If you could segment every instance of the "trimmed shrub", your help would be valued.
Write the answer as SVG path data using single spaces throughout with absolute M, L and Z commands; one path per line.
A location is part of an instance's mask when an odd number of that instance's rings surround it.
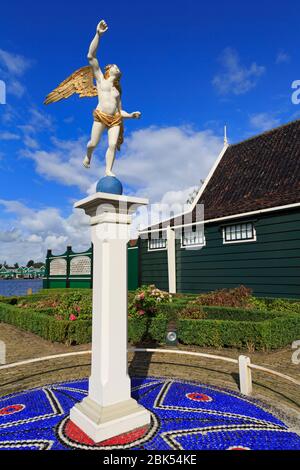
M 281 316 L 278 313 L 278 317 L 261 321 L 206 320 L 179 319 L 178 323 L 178 334 L 179 340 L 184 344 L 212 347 L 230 347 L 254 349 L 260 350 L 277 349 L 289 345 L 296 339 L 300 337 L 300 315 L 287 315 Z
M 70 344 L 83 344 L 91 342 L 92 328 L 92 320 L 78 320 L 74 321 L 62 320 L 57 320 L 52 316 L 29 309 L 22 309 L 12 305 L 0 303 L 0 321 L 17 327 L 26 331 L 29 331 L 49 341 Z M 164 339 L 166 328 L 166 320 L 163 316 L 151 319 L 143 318 L 134 318 L 128 319 L 128 337 L 129 341 L 136 343 L 151 335 L 153 340 L 161 341 Z
M 147 328 L 148 322 L 147 318 L 129 318 L 128 321 L 128 340 L 134 343 L 137 343 L 142 341 L 145 337 L 147 333 Z
M 149 324 L 148 331 L 148 336 L 152 339 L 160 343 L 164 342 L 165 340 L 168 321 L 167 317 L 166 317 L 162 315 L 158 315 L 157 317 L 152 318 Z
M 222 289 L 199 295 L 198 297 L 190 302 L 191 304 L 206 305 L 218 306 L 241 307 L 246 308 L 251 306 L 251 298 L 252 290 L 242 285 L 236 288 L 226 289 Z
M 179 317 L 182 318 L 199 319 L 203 319 L 207 318 L 207 314 L 204 310 L 204 308 L 200 305 L 193 304 L 189 304 L 189 305 L 185 307 L 181 310 L 179 312 Z
M 164 343 L 167 325 L 170 320 L 176 320 L 179 341 L 185 344 L 206 347 L 230 347 L 256 349 L 275 349 L 289 345 L 300 336 L 300 315 L 296 313 L 254 310 L 228 307 L 200 306 L 207 318 L 201 319 L 183 318 L 178 315 L 182 308 L 180 303 L 173 302 L 161 306 L 157 315 L 153 317 L 133 317 L 128 319 L 128 340 L 134 343 L 140 342 L 147 338 Z M 47 340 L 70 344 L 81 344 L 91 342 L 92 321 L 88 319 L 72 321 L 63 319 L 57 320 L 53 315 L 49 315 L 47 311 L 36 311 L 28 307 L 24 309 L 16 305 L 0 302 L 0 321 L 14 325 L 24 330 L 34 333 Z
M 88 342 L 91 340 L 91 320 L 79 321 L 74 322 L 65 320 L 56 321 L 54 317 L 29 309 L 23 310 L 15 306 L 6 304 L 0 303 L 0 322 L 4 322 L 18 327 L 24 330 L 29 331 L 47 340 L 54 342 L 58 342 L 70 344 L 80 344 Z

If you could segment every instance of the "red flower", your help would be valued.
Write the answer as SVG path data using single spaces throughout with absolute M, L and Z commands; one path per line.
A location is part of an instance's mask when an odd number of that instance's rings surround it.
M 140 315 L 144 315 L 145 313 L 145 311 L 143 310 L 139 310 L 138 313 Z
M 77 318 L 74 314 L 70 314 L 69 319 L 71 321 L 73 321 L 77 319 Z

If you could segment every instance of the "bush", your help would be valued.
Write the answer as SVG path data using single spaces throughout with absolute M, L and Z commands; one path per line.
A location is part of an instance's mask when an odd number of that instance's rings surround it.
M 31 332 L 49 341 L 70 344 L 83 344 L 91 342 L 92 330 L 92 320 L 78 320 L 74 321 L 64 320 L 57 320 L 53 317 L 41 312 L 37 312 L 31 309 L 21 309 L 14 305 L 10 305 L 5 303 L 0 303 L 0 322 L 2 322 L 16 326 L 21 329 Z M 128 339 L 130 342 L 137 343 L 149 337 L 156 341 L 163 341 L 165 336 L 167 320 L 165 316 L 159 316 L 155 318 L 132 318 L 128 319 Z
M 79 321 L 74 322 L 65 320 L 57 321 L 54 317 L 29 309 L 24 310 L 12 305 L 0 303 L 0 322 L 3 322 L 14 325 L 24 330 L 29 331 L 47 340 L 54 342 L 58 342 L 70 344 L 80 344 L 89 342 L 91 339 L 91 320 Z
M 172 301 L 172 296 L 168 293 L 160 290 L 153 285 L 148 286 L 143 286 L 136 291 L 134 295 L 129 297 L 129 303 L 128 307 L 129 317 L 131 318 L 150 317 L 154 317 L 157 313 L 160 307 L 161 306 L 168 303 Z
M 272 310 L 279 312 L 288 313 L 296 313 L 300 314 L 300 302 L 293 300 L 289 299 L 271 298 L 256 298 L 252 297 L 251 302 L 254 308 L 261 310 L 267 311 Z
M 204 294 L 199 295 L 196 299 L 191 300 L 191 304 L 203 305 L 222 306 L 236 307 L 249 308 L 252 306 L 251 301 L 252 297 L 251 296 L 252 290 L 242 285 L 238 287 L 230 289 L 224 289 L 218 290 Z
M 193 304 L 189 304 L 189 305 L 185 307 L 181 310 L 179 312 L 179 317 L 182 318 L 199 319 L 203 319 L 207 317 L 207 315 L 202 306 L 200 305 Z
M 269 318 L 261 321 L 249 321 L 241 320 L 237 321 L 231 320 L 214 320 L 206 319 L 202 320 L 182 319 L 178 320 L 178 339 L 184 344 L 213 347 L 230 347 L 254 349 L 260 350 L 277 349 L 289 345 L 296 339 L 300 338 L 300 316 L 291 314 L 282 316 L 278 313 L 273 312 L 273 318 Z
M 134 343 L 138 343 L 142 341 L 146 336 L 147 332 L 148 322 L 146 318 L 145 317 L 143 318 L 129 318 L 128 321 L 128 340 Z

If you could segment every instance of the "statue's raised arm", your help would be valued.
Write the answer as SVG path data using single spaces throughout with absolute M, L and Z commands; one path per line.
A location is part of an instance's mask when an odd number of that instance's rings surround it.
M 99 65 L 99 63 L 97 57 L 97 53 L 100 40 L 101 36 L 108 30 L 108 27 L 105 21 L 101 20 L 98 24 L 97 26 L 96 33 L 91 43 L 88 51 L 87 58 L 91 67 L 92 67 L 94 75 L 96 80 L 98 79 L 99 80 L 103 77 L 103 73 Z

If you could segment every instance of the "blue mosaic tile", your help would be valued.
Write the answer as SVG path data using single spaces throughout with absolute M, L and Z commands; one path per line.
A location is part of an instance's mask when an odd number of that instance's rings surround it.
M 39 450 L 47 450 L 92 449 L 96 450 L 125 449 L 170 450 L 175 449 L 198 450 L 248 450 L 283 450 L 287 449 L 300 450 L 300 437 L 289 429 L 284 423 L 256 402 L 231 391 L 192 382 L 151 377 L 149 378 L 132 378 L 132 396 L 152 413 L 152 426 L 96 444 L 81 432 L 69 419 L 69 410 L 87 395 L 88 383 L 87 379 L 64 382 L 14 394 L 0 399 L 0 449 Z

